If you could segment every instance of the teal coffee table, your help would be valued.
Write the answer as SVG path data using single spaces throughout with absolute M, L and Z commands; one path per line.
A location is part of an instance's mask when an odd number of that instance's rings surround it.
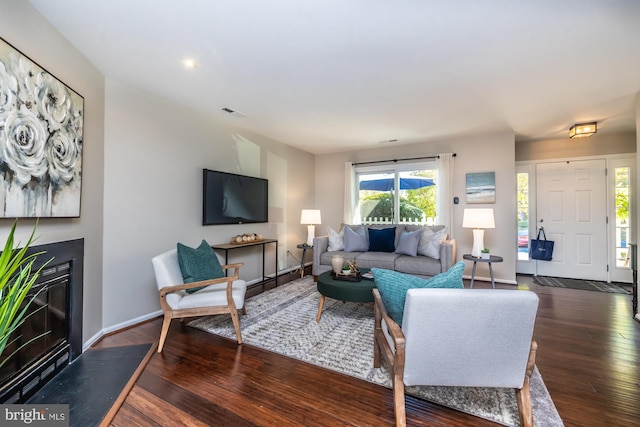
M 372 290 L 376 287 L 374 280 L 365 279 L 355 282 L 341 280 L 337 280 L 332 277 L 331 270 L 318 275 L 317 285 L 317 289 L 321 296 L 316 320 L 318 323 L 321 317 L 325 298 L 328 297 L 347 302 L 373 302 L 373 297 Z M 369 269 L 361 268 L 361 274 L 369 273 Z

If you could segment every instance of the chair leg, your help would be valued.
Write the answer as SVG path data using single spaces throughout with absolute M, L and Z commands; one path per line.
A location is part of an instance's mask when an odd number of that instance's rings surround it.
M 240 327 L 239 318 L 237 311 L 237 310 L 233 309 L 230 313 L 236 334 L 238 344 L 242 344 L 242 340 Z
M 246 315 L 247 313 L 246 309 L 246 305 L 243 305 L 242 312 L 243 315 Z
M 172 319 L 169 315 L 165 314 L 162 326 L 160 338 L 158 347 L 157 352 L 160 353 L 162 352 L 163 346 L 165 342 L 170 324 Z
M 394 409 L 396 422 L 396 427 L 406 427 L 406 416 L 405 403 L 404 384 L 402 380 L 398 375 L 394 375 L 393 380 Z
M 381 366 L 381 352 L 378 340 L 378 330 L 374 330 L 374 359 L 373 364 L 374 368 L 380 368 Z
M 530 380 L 535 364 L 535 359 L 537 348 L 537 343 L 532 340 L 529 357 L 527 364 L 523 386 L 521 389 L 516 389 L 516 397 L 518 408 L 520 423 L 521 427 L 533 427 L 534 425 L 531 402 L 530 391 Z

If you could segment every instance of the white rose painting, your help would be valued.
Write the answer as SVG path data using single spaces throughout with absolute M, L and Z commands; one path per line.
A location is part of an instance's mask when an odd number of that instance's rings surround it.
M 82 145 L 83 139 L 84 101 L 82 97 L 0 38 L 0 217 L 80 217 Z

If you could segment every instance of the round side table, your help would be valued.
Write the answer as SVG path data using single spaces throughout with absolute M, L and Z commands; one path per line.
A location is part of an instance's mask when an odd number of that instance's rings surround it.
M 470 254 L 464 254 L 463 257 L 464 260 L 473 261 L 473 266 L 470 285 L 470 288 L 473 288 L 474 281 L 477 262 L 488 263 L 492 287 L 495 290 L 495 285 L 493 272 L 492 267 L 492 263 L 496 263 L 503 262 L 503 258 L 499 256 L 490 255 L 490 258 L 481 258 L 475 257 Z

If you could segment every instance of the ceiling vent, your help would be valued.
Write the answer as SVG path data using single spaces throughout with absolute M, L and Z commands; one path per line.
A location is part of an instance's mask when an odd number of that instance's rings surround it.
M 398 139 L 391 139 L 387 140 L 379 141 L 380 144 L 394 143 L 398 141 Z
M 238 118 L 245 118 L 246 116 L 245 114 L 227 107 L 224 107 L 220 109 L 222 110 L 222 111 L 228 114 Z

